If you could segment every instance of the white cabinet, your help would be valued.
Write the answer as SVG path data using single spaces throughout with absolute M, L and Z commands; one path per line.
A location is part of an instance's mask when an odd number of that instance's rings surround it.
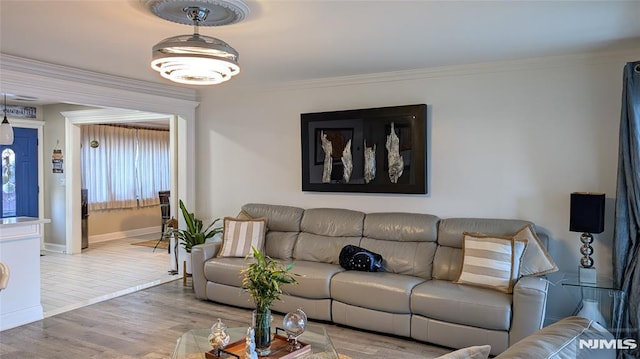
M 50 220 L 25 217 L 17 217 L 15 218 L 7 218 L 0 220 L 0 261 L 6 264 L 10 271 L 10 278 L 6 289 L 0 291 L 0 331 L 43 319 L 43 309 L 41 304 L 40 287 L 40 246 L 42 234 L 41 230 L 42 224 L 50 222 Z

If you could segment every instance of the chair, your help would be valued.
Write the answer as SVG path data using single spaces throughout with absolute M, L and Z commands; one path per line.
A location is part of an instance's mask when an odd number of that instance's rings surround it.
M 159 191 L 158 193 L 160 202 L 161 218 L 161 235 L 153 250 L 155 250 L 164 237 L 165 232 L 167 228 L 167 223 L 170 219 L 170 191 Z M 168 253 L 170 253 L 170 249 L 168 249 Z
M 0 291 L 6 288 L 8 284 L 10 272 L 9 273 L 9 268 L 5 263 L 1 262 L 0 263 Z

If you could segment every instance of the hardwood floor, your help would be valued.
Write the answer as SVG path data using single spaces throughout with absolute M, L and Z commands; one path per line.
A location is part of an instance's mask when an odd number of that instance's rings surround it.
M 178 280 L 46 318 L 40 321 L 0 332 L 0 356 L 4 359 L 71 359 L 104 358 L 145 359 L 170 358 L 177 338 L 185 331 L 197 328 L 208 328 L 220 317 L 228 326 L 245 326 L 250 322 L 251 311 L 195 299 L 192 288 L 182 286 L 182 280 Z M 338 352 L 354 358 L 435 358 L 452 350 L 407 339 L 366 332 L 335 325 L 324 324 Z M 277 315 L 273 322 L 281 321 L 282 317 Z

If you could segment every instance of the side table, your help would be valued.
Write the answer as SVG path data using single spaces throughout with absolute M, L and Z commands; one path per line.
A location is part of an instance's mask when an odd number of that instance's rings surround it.
M 569 288 L 578 295 L 580 302 L 573 315 L 581 316 L 596 321 L 609 330 L 616 338 L 620 338 L 621 330 L 620 325 L 624 308 L 626 304 L 626 297 L 624 292 L 615 287 L 611 279 L 598 278 L 596 283 L 588 283 L 580 282 L 577 277 L 569 277 L 562 280 L 562 286 Z

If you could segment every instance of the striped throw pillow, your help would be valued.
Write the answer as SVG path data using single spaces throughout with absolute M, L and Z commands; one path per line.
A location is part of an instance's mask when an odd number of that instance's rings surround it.
M 463 254 L 461 271 L 455 283 L 472 285 L 490 288 L 507 293 L 512 293 L 513 289 L 513 285 L 517 279 L 522 256 L 526 247 L 526 242 L 521 241 L 517 241 L 512 237 L 488 236 L 490 235 L 464 233 L 463 244 Z
M 265 240 L 266 226 L 266 218 L 246 219 L 239 219 L 231 217 L 225 217 L 222 238 L 222 247 L 217 256 L 220 257 L 245 257 L 252 254 L 251 247 L 254 246 L 259 250 L 263 250 Z

